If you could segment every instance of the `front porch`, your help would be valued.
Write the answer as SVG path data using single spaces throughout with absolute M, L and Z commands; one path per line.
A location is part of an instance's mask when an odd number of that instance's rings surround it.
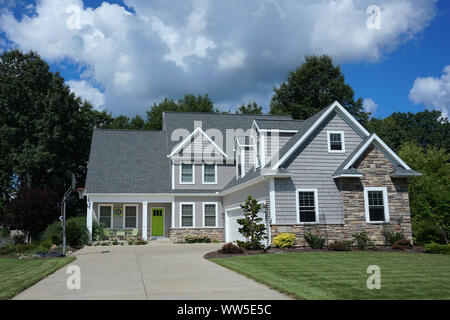
M 173 203 L 168 202 L 88 202 L 87 223 L 87 227 L 92 236 L 92 226 L 94 222 L 98 224 L 102 230 L 101 235 L 106 239 L 115 240 L 149 240 L 153 238 L 168 238 L 170 235 L 170 228 L 172 227 Z

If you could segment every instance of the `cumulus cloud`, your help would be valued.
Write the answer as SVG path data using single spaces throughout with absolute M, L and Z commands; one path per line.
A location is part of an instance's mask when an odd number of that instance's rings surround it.
M 444 68 L 442 76 L 440 78 L 430 77 L 417 77 L 409 94 L 410 100 L 417 104 L 422 103 L 426 107 L 438 110 L 442 112 L 444 117 L 449 117 L 450 105 L 450 64 Z
M 370 98 L 367 98 L 363 100 L 363 107 L 365 112 L 369 112 L 373 114 L 374 114 L 377 108 L 378 108 L 378 104 L 376 104 L 374 100 Z
M 72 92 L 81 97 L 85 100 L 91 102 L 98 110 L 103 105 L 105 101 L 103 93 L 98 89 L 88 84 L 86 80 L 77 81 L 75 80 L 70 80 L 65 83 L 70 87 Z
M 154 102 L 166 97 L 177 99 L 186 93 L 207 94 L 220 106 L 235 106 L 249 99 L 263 105 L 268 104 L 273 86 L 285 79 L 288 73 L 302 63 L 304 55 L 326 53 L 332 55 L 337 62 L 364 61 L 379 61 L 383 55 L 422 31 L 434 17 L 436 8 L 434 0 L 404 0 L 374 1 L 381 7 L 381 29 L 373 30 L 367 28 L 367 6 L 374 4 L 372 0 L 353 1 L 349 0 L 267 0 L 225 1 L 189 0 L 184 2 L 156 0 L 152 1 L 125 0 L 126 6 L 104 2 L 97 8 L 85 7 L 81 0 L 43 0 L 37 2 L 31 14 L 18 18 L 6 8 L 0 15 L 0 27 L 9 41 L 22 50 L 37 50 L 48 62 L 63 63 L 70 61 L 83 70 L 83 80 L 87 88 L 99 83 L 104 90 L 104 106 L 114 113 L 143 113 Z M 69 6 L 79 7 L 78 11 L 68 11 Z

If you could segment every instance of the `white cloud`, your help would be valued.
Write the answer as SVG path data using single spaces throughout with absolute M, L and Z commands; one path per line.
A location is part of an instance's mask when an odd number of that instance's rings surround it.
M 425 107 L 440 110 L 443 114 L 443 116 L 448 118 L 450 113 L 450 64 L 444 68 L 442 76 L 440 78 L 430 77 L 417 77 L 409 94 L 410 100 L 417 104 L 422 103 Z
M 363 107 L 365 112 L 369 112 L 373 115 L 378 107 L 378 103 L 377 105 L 374 100 L 370 98 L 367 98 L 363 100 Z
M 245 52 L 242 50 L 237 50 L 236 52 L 230 53 L 225 53 L 219 56 L 218 61 L 218 66 L 220 70 L 230 70 L 242 67 L 244 63 L 246 56 Z
M 98 110 L 103 105 L 105 101 L 104 96 L 98 89 L 90 85 L 84 80 L 79 81 L 75 80 L 70 80 L 65 83 L 71 88 L 69 89 L 77 95 L 81 97 L 85 100 L 91 102 Z
M 236 105 L 254 96 L 258 103 L 267 106 L 273 86 L 285 79 L 286 75 L 301 63 L 305 54 L 329 53 L 339 62 L 364 61 L 378 61 L 388 52 L 423 30 L 435 16 L 435 0 L 376 0 L 382 10 L 381 30 L 368 30 L 366 23 L 368 16 L 365 9 L 375 1 L 325 0 L 248 0 L 208 1 L 188 0 L 181 4 L 177 1 L 150 1 L 126 0 L 127 7 L 133 8 L 133 14 L 122 6 L 105 2 L 95 9 L 83 6 L 82 0 L 43 0 L 37 2 L 32 15 L 16 19 L 12 11 L 2 11 L 0 15 L 0 29 L 13 44 L 23 50 L 37 50 L 46 61 L 63 63 L 70 61 L 79 66 L 87 85 L 100 84 L 104 90 L 104 106 L 114 113 L 142 113 L 154 102 L 165 97 L 177 99 L 186 93 L 203 94 L 208 93 L 218 105 Z M 80 7 L 80 28 L 67 28 L 67 22 L 71 15 L 66 10 L 71 4 Z

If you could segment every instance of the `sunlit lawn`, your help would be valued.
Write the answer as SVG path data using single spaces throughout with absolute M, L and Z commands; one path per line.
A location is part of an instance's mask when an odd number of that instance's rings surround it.
M 66 257 L 64 258 L 52 258 L 46 259 L 24 260 L 5 258 L 0 258 L 0 300 L 9 299 L 57 270 L 75 259 L 75 257 Z
M 450 255 L 438 255 L 418 253 L 370 252 L 303 252 L 275 254 L 238 256 L 229 258 L 216 258 L 211 260 L 218 264 L 233 270 L 264 284 L 300 299 L 450 299 Z M 381 270 L 381 290 L 368 290 L 367 285 L 367 280 L 370 274 L 365 273 L 369 265 L 378 265 Z

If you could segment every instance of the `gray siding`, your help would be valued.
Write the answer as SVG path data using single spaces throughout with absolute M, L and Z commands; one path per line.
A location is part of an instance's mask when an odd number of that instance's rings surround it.
M 223 216 L 222 197 L 213 197 L 209 196 L 199 197 L 189 196 L 191 197 L 175 197 L 175 227 L 180 229 L 180 203 L 184 202 L 195 203 L 195 226 L 193 227 L 199 228 L 203 228 L 203 202 L 218 202 L 218 227 L 223 227 Z
M 231 208 L 236 207 L 244 203 L 248 196 L 250 195 L 258 201 L 265 200 L 269 198 L 269 187 L 267 182 L 264 181 L 259 183 L 242 190 L 237 191 L 233 193 L 223 197 L 223 204 L 224 210 Z
M 319 223 L 336 224 L 343 223 L 342 198 L 338 186 L 332 178 L 332 174 L 337 168 L 363 139 L 338 115 L 334 112 L 323 125 L 318 129 L 318 133 L 307 141 L 291 158 L 284 166 L 292 173 L 292 179 L 275 179 L 275 186 L 276 220 L 277 224 L 289 224 L 297 222 L 296 211 L 296 189 L 318 189 Z M 327 131 L 344 131 L 345 149 L 345 153 L 328 153 Z
M 203 189 L 212 190 L 221 189 L 225 186 L 234 178 L 236 174 L 236 170 L 234 165 L 230 164 L 221 164 L 217 163 L 217 184 L 202 184 L 202 177 L 203 171 L 202 164 L 195 164 L 195 184 L 180 184 L 180 164 L 174 164 L 175 170 L 175 189 L 196 190 Z

